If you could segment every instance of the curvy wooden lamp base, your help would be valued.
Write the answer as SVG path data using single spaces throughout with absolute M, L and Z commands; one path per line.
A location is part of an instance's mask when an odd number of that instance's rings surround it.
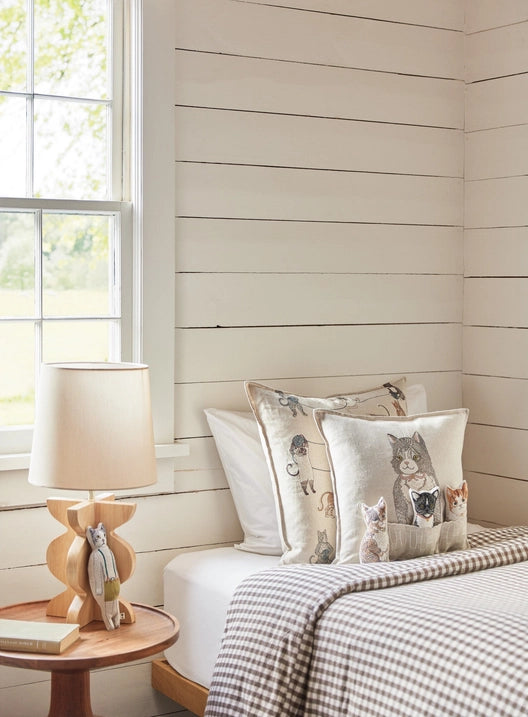
M 128 543 L 114 533 L 115 529 L 127 522 L 136 511 L 136 503 L 115 502 L 113 494 L 103 494 L 92 500 L 79 501 L 60 498 L 49 498 L 47 504 L 51 515 L 66 527 L 67 531 L 52 541 L 48 547 L 46 557 L 50 572 L 66 585 L 66 589 L 50 600 L 46 611 L 46 615 L 66 618 L 66 622 L 79 624 L 83 626 L 94 620 L 102 620 L 100 609 L 90 590 L 87 567 L 88 559 L 91 549 L 86 538 L 86 530 L 88 526 L 95 527 L 100 521 L 105 526 L 108 544 L 114 554 L 121 585 L 133 574 L 136 559 L 134 551 Z M 130 623 L 135 622 L 134 611 L 130 603 L 119 597 L 121 622 Z

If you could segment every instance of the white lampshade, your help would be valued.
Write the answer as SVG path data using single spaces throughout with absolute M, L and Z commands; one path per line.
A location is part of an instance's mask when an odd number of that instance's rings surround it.
M 29 482 L 36 485 L 64 489 L 98 490 L 102 491 L 135 488 L 150 485 L 156 482 L 156 469 L 150 397 L 149 371 L 147 365 L 127 363 L 63 363 L 42 365 L 29 474 Z

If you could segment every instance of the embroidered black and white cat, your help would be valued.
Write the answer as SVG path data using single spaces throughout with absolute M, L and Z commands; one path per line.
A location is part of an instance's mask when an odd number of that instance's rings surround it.
M 413 525 L 420 527 L 432 528 L 434 523 L 434 516 L 435 508 L 440 492 L 440 487 L 436 487 L 430 491 L 415 491 L 410 487 L 409 492 L 413 507 L 414 515 Z
M 366 526 L 366 530 L 359 547 L 359 558 L 361 563 L 384 562 L 389 560 L 389 541 L 388 534 L 386 502 L 382 496 L 376 505 L 370 507 L 365 504 L 361 504 L 361 508 Z
M 315 552 L 310 558 L 310 563 L 315 564 L 329 564 L 335 559 L 335 549 L 328 540 L 327 532 L 326 529 L 321 531 L 317 530 L 318 541 L 315 548 Z
M 409 488 L 418 491 L 430 491 L 438 485 L 434 469 L 424 439 L 416 430 L 412 436 L 397 437 L 388 433 L 389 440 L 392 447 L 392 457 L 391 464 L 397 476 L 393 488 L 394 506 L 398 523 L 413 524 L 414 514 L 413 504 L 409 494 Z M 437 500 L 434 515 L 434 525 L 442 521 L 442 507 L 441 500 Z

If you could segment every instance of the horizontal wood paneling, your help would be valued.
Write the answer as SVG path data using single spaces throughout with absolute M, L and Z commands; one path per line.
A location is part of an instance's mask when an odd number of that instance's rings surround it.
M 385 373 L 388 369 L 395 373 L 460 370 L 460 324 L 411 325 L 307 327 L 231 329 L 181 329 L 176 331 L 177 360 L 176 375 L 181 383 L 196 382 L 242 380 L 258 376 L 268 378 L 289 378 L 331 375 L 350 375 L 351 365 L 355 374 Z
M 464 235 L 464 264 L 466 276 L 528 276 L 528 227 L 515 227 L 511 228 L 465 230 Z
M 528 9 L 525 0 L 509 0 L 506 2 L 497 2 L 497 0 L 472 0 L 464 4 L 465 14 L 466 31 L 468 34 L 485 30 L 513 24 L 528 20 Z
M 176 209 L 179 216 L 188 216 L 324 221 L 365 222 L 420 224 L 462 225 L 462 180 L 457 179 L 327 171 L 198 164 L 181 163 L 177 165 L 177 186 Z
M 349 0 L 262 0 L 262 4 L 277 6 L 284 6 L 321 12 L 328 12 L 344 15 L 373 18 L 404 23 L 427 25 L 435 27 L 463 30 L 464 24 L 464 5 L 458 0 L 443 0 L 440 5 L 437 0 L 398 0 L 397 4 L 392 0 L 355 0 L 352 5 Z M 244 2 L 255 2 L 255 0 L 240 0 Z M 514 0 L 517 5 L 521 0 Z
M 463 404 L 471 406 L 470 421 L 474 423 L 528 430 L 528 413 L 526 409 L 528 405 L 528 380 L 470 375 L 466 374 L 463 378 Z
M 209 436 L 211 432 L 203 412 L 206 407 L 249 412 L 250 408 L 246 395 L 243 381 L 219 381 L 204 383 L 180 383 L 175 385 L 175 409 L 176 431 L 180 436 Z M 303 395 L 326 396 L 366 389 L 377 386 L 389 380 L 395 380 L 401 376 L 396 374 L 362 375 L 336 376 L 313 378 L 301 378 L 291 377 L 280 379 L 272 379 L 255 375 L 248 377 L 273 387 Z M 429 410 L 442 410 L 461 406 L 461 377 L 458 371 L 408 374 L 408 384 L 421 383 L 426 387 Z M 196 460 L 199 468 L 212 470 L 217 467 L 212 461 L 208 464 L 199 455 Z M 191 455 L 195 454 L 194 442 L 191 438 Z M 178 472 L 176 474 L 176 487 L 179 483 Z
M 466 36 L 466 52 L 465 56 L 466 76 L 466 82 L 471 83 L 493 78 L 502 77 L 528 71 L 528 22 L 524 21 L 518 24 L 508 25 Z
M 489 81 L 476 83 L 467 86 L 465 98 L 466 118 L 465 128 L 467 132 L 473 131 L 528 123 L 528 75 L 519 75 Z
M 470 228 L 519 226 L 528 225 L 528 204 L 525 200 L 528 190 L 528 176 L 521 176 L 465 182 L 465 227 Z
M 463 332 L 464 338 L 463 348 L 465 373 L 511 378 L 528 378 L 528 363 L 526 359 L 528 352 L 528 331 L 521 329 L 495 328 L 485 327 L 465 327 Z
M 342 120 L 263 113 L 182 107 L 176 109 L 176 159 L 184 161 L 249 164 L 271 166 L 314 168 L 459 177 L 463 176 L 463 131 L 458 130 Z
M 528 525 L 528 482 L 523 480 L 515 480 L 498 476 L 480 474 L 468 471 L 465 475 L 469 488 L 468 509 L 470 519 L 476 522 L 493 520 L 496 525 Z
M 393 323 L 458 322 L 462 321 L 462 276 L 407 276 L 344 274 L 213 274 L 181 274 L 176 287 L 176 324 L 181 327 L 244 326 L 276 326 Z
M 412 274 L 461 274 L 463 269 L 463 253 L 462 228 L 425 226 L 296 222 L 179 218 L 177 225 L 176 251 L 178 272 L 262 272 L 291 273 L 298 272 Z
M 461 78 L 463 74 L 463 33 L 425 27 L 397 24 L 341 15 L 303 12 L 287 7 L 271 7 L 264 4 L 242 4 L 226 0 L 179 0 L 175 33 L 176 48 L 182 49 L 286 60 L 296 62 L 376 70 L 408 74 L 422 74 L 429 77 Z
M 528 472 L 526 468 L 528 464 L 528 443 L 526 439 L 526 431 L 508 428 L 469 424 L 466 431 L 464 451 L 464 465 L 466 470 L 476 472 L 528 481 Z
M 497 327 L 517 327 L 528 328 L 528 281 L 524 278 L 469 278 L 465 280 L 464 291 L 464 320 L 466 325 L 470 325 Z
M 528 125 L 512 126 L 469 133 L 466 135 L 465 178 L 469 180 L 508 177 L 524 175 L 528 172 Z
M 176 53 L 176 105 L 207 107 L 387 122 L 463 129 L 463 82 L 456 80 L 433 79 L 358 70 L 182 51 Z

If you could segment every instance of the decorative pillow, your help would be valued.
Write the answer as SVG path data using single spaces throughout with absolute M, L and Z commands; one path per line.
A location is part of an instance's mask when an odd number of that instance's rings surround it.
M 451 522 L 445 522 L 445 487 L 461 487 L 463 483 L 461 457 L 468 412 L 465 408 L 405 417 L 350 417 L 340 413 L 318 410 L 313 414 L 326 443 L 332 474 L 338 520 L 337 533 L 337 563 L 359 562 L 359 548 L 364 529 L 358 505 L 362 503 L 372 506 L 383 496 L 387 504 L 387 510 L 390 560 L 407 558 L 466 547 L 467 521 L 465 516 Z M 414 525 L 417 510 L 423 513 L 417 521 L 424 527 Z M 435 502 L 432 494 L 436 486 L 441 489 Z M 428 493 L 427 500 L 418 501 L 419 493 Z M 433 518 L 428 517 L 432 510 Z
M 279 534 L 274 497 L 268 468 L 262 447 L 254 415 L 250 412 L 240 412 L 206 408 L 205 413 L 210 426 L 244 534 L 244 541 L 235 547 L 250 552 L 271 555 L 281 555 L 282 547 Z
M 333 489 L 325 445 L 313 418 L 313 411 L 317 408 L 337 411 L 347 415 L 377 414 L 382 415 L 406 414 L 406 405 L 404 392 L 405 378 L 393 384 L 389 383 L 364 392 L 326 398 L 302 397 L 251 382 L 246 383 L 246 392 L 259 426 L 262 443 L 270 471 L 279 520 L 279 528 L 283 549 L 282 563 L 313 563 L 332 562 L 335 556 L 336 526 Z

